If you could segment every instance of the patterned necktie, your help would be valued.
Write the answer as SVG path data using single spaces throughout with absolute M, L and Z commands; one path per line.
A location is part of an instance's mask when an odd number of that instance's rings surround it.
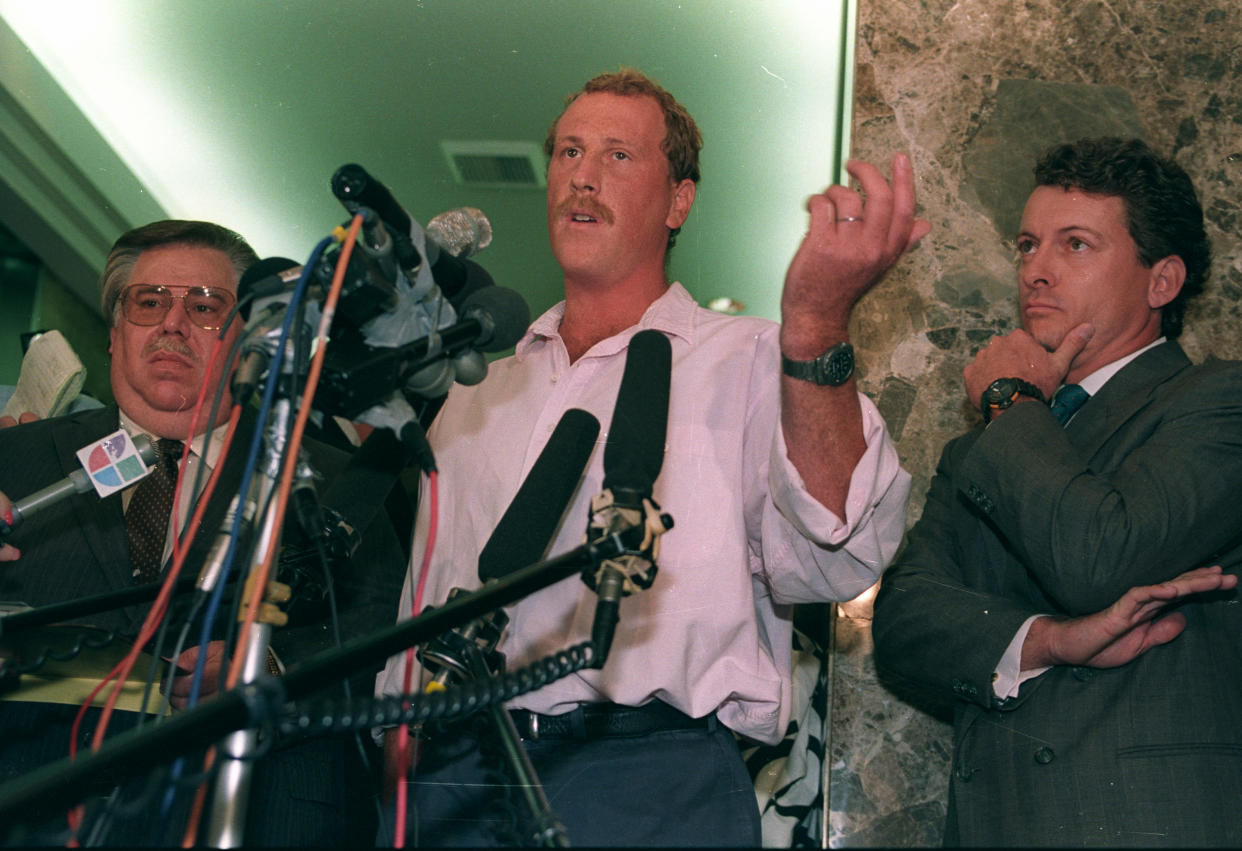
M 1065 426 L 1073 415 L 1089 398 L 1090 394 L 1078 384 L 1069 384 L 1061 387 L 1054 395 L 1051 405 L 1051 412 L 1061 425 Z
M 156 468 L 136 486 L 126 513 L 126 528 L 135 584 L 142 585 L 157 581 L 160 575 L 177 477 L 177 466 L 185 445 L 180 441 L 160 438 L 156 443 L 158 458 Z

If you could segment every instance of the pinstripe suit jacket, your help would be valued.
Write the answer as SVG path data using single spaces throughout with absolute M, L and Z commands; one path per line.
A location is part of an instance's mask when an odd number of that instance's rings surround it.
M 1195 367 L 1172 341 L 1142 354 L 1115 375 L 1063 430 L 1043 405 L 1019 405 L 991 424 L 947 444 L 922 513 L 876 599 L 874 627 L 877 663 L 903 686 L 911 684 L 955 701 L 953 759 L 946 843 L 972 845 L 1242 845 L 1242 723 L 1242 606 L 1233 592 L 1192 599 L 1179 607 L 1188 623 L 1182 636 L 1115 670 L 1059 666 L 1024 684 L 1018 697 L 999 704 L 991 691 L 992 672 L 1021 623 L 1033 613 L 1072 616 L 1101 610 L 1134 586 L 1156 583 L 1198 566 L 1217 563 L 1236 573 L 1242 556 L 1242 365 L 1217 361 Z

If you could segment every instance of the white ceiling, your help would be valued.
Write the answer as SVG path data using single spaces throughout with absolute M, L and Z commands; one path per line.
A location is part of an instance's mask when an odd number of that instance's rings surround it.
M 260 254 L 304 258 L 318 240 L 346 217 L 327 187 L 331 175 L 342 163 L 357 162 L 386 184 L 411 215 L 423 222 L 444 209 L 468 205 L 481 207 L 492 220 L 496 239 L 478 259 L 501 284 L 521 290 L 537 313 L 559 299 L 559 274 L 547 248 L 542 190 L 469 189 L 455 184 L 438 145 L 443 139 L 541 142 L 565 95 L 599 71 L 636 65 L 674 92 L 700 123 L 706 140 L 699 198 L 674 252 L 671 270 L 702 301 L 729 295 L 746 304 L 748 313 L 777 317 L 783 271 L 805 227 L 804 197 L 832 182 L 842 0 L 341 0 L 37 0 L 0 0 L 0 14 L 170 216 L 216 220 L 245 234 Z

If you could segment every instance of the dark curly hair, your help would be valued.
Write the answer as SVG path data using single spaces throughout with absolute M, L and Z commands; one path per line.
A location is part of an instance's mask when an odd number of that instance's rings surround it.
M 1056 146 L 1043 155 L 1034 168 L 1036 185 L 1077 189 L 1086 193 L 1120 197 L 1125 205 L 1129 233 L 1137 245 L 1140 263 L 1149 268 L 1158 260 L 1174 255 L 1180 257 L 1186 267 L 1186 277 L 1180 292 L 1162 311 L 1162 333 L 1172 340 L 1182 332 L 1187 302 L 1201 292 L 1210 272 L 1211 246 L 1204 229 L 1203 211 L 1189 176 L 1176 162 L 1157 153 L 1139 139 L 1100 138 L 1082 140 Z
M 676 183 L 688 178 L 696 184 L 700 181 L 699 154 L 703 144 L 701 134 L 694 119 L 673 95 L 636 69 L 623 67 L 616 72 L 602 73 L 591 79 L 578 91 L 567 96 L 561 114 L 581 95 L 600 92 L 624 96 L 651 97 L 658 103 L 664 116 L 665 135 L 660 148 L 668 159 L 670 176 Z M 545 154 L 550 157 L 554 149 L 556 128 L 561 116 L 559 114 L 548 130 L 544 146 Z M 668 248 L 672 248 L 680 228 L 670 230 Z

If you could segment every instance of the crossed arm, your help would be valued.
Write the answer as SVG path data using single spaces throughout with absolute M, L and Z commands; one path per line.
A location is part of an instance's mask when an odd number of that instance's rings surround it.
M 1071 665 L 1108 668 L 1124 665 L 1153 647 L 1171 641 L 1182 632 L 1186 624 L 1185 615 L 1176 611 L 1165 613 L 1166 608 L 1191 595 L 1234 589 L 1237 585 L 1238 576 L 1224 573 L 1218 565 L 1193 569 L 1165 582 L 1132 588 L 1109 607 L 1093 614 L 1068 619 L 1045 617 L 1034 620 L 1022 648 L 1021 670 L 1026 670 L 1055 665 Z

